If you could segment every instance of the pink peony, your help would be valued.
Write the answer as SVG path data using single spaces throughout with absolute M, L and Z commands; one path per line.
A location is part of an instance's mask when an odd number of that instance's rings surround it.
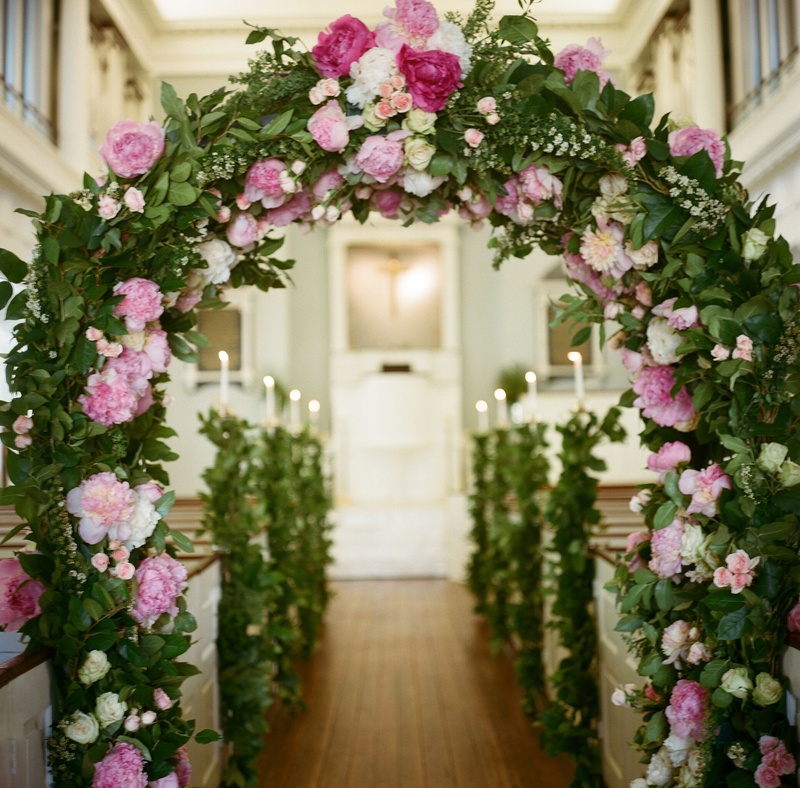
M 588 40 L 586 47 L 574 44 L 569 45 L 556 54 L 554 61 L 555 67 L 561 69 L 564 73 L 566 83 L 570 85 L 579 71 L 590 71 L 595 72 L 599 75 L 601 90 L 610 79 L 610 75 L 601 68 L 602 62 L 608 53 L 603 47 L 600 39 L 594 37 Z
M 647 460 L 647 467 L 651 470 L 659 473 L 659 482 L 663 484 L 667 474 L 676 470 L 678 465 L 690 462 L 691 458 L 691 450 L 686 444 L 680 441 L 663 443 L 658 452 L 650 455 Z
M 18 557 L 0 559 L 0 628 L 9 631 L 16 631 L 29 620 L 41 614 L 39 599 L 45 590 L 44 586 L 37 580 L 31 579 L 22 568 Z
M 141 123 L 128 119 L 117 122 L 113 125 L 100 149 L 99 153 L 118 177 L 129 178 L 147 173 L 164 152 L 165 131 L 155 122 Z
M 91 788 L 146 788 L 148 781 L 144 769 L 144 757 L 138 748 L 125 742 L 118 742 L 111 747 L 101 761 L 95 764 L 95 770 Z
M 148 784 L 148 788 L 180 788 L 180 784 L 178 776 L 176 772 L 173 772 L 168 775 L 155 781 L 150 781 Z
M 354 164 L 357 170 L 362 171 L 371 176 L 380 183 L 385 183 L 402 167 L 404 156 L 404 150 L 402 140 L 388 136 L 373 135 L 367 137 L 355 157 Z
M 668 366 L 643 367 L 632 387 L 638 396 L 633 405 L 640 408 L 644 417 L 653 419 L 656 424 L 663 426 L 690 429 L 696 415 L 690 395 L 684 385 L 674 396 L 670 393 L 675 384 L 672 367 Z
M 167 368 L 171 360 L 171 351 L 169 347 L 167 332 L 160 328 L 153 328 L 147 327 L 145 334 L 145 339 L 143 348 L 143 352 L 148 360 L 152 373 L 159 374 L 167 371 Z
M 134 277 L 114 286 L 113 291 L 114 295 L 124 295 L 123 300 L 114 307 L 114 315 L 123 318 L 128 331 L 139 331 L 144 330 L 146 324 L 159 318 L 163 312 L 162 295 L 158 285 L 153 281 L 138 277 Z
M 428 112 L 434 113 L 444 109 L 448 99 L 457 88 L 464 87 L 461 81 L 461 66 L 458 56 L 451 53 L 434 50 L 421 52 L 404 45 L 397 56 L 397 65 L 406 78 L 408 91 L 412 96 L 415 106 Z
M 789 631 L 796 633 L 800 633 L 800 601 L 798 601 L 788 614 L 787 624 Z
M 702 129 L 696 126 L 689 126 L 669 133 L 668 142 L 671 155 L 677 157 L 690 156 L 702 150 L 706 150 L 714 165 L 717 177 L 722 175 L 725 152 L 725 146 L 716 130 Z
M 374 192 L 371 197 L 371 201 L 382 216 L 389 219 L 395 219 L 399 218 L 399 212 L 401 204 L 404 198 L 404 194 L 400 191 L 395 189 L 382 189 Z
M 668 324 L 673 328 L 679 330 L 684 330 L 690 328 L 696 327 L 700 325 L 699 312 L 697 306 L 693 305 L 692 306 L 673 309 L 671 313 L 667 318 Z
M 244 190 L 245 197 L 251 204 L 260 201 L 264 208 L 274 208 L 286 202 L 287 195 L 283 187 L 282 174 L 287 172 L 286 164 L 274 157 L 266 160 L 254 162 L 247 171 Z
M 651 545 L 652 557 L 648 565 L 651 570 L 661 578 L 671 578 L 680 572 L 682 565 L 681 549 L 684 532 L 684 524 L 680 518 L 676 518 L 670 525 L 665 528 L 654 531 L 651 537 Z
M 731 358 L 747 361 L 752 361 L 753 357 L 753 342 L 747 335 L 739 335 L 736 340 L 736 345 Z
M 320 176 L 315 182 L 312 187 L 312 193 L 315 200 L 321 203 L 326 201 L 331 195 L 344 181 L 343 177 L 336 169 L 332 169 Z
M 228 225 L 226 232 L 227 240 L 234 246 L 241 248 L 246 248 L 258 240 L 259 234 L 257 221 L 252 214 L 245 212 L 237 212 L 233 220 Z
M 628 568 L 630 573 L 634 573 L 637 569 L 646 567 L 646 563 L 637 548 L 641 544 L 645 544 L 650 541 L 650 534 L 645 531 L 628 533 L 625 553 L 628 554 L 635 553 L 630 560 Z
M 121 354 L 117 357 L 108 359 L 103 369 L 103 374 L 109 374 L 115 372 L 124 379 L 131 392 L 137 397 L 137 407 L 139 398 L 143 395 L 147 389 L 149 380 L 152 376 L 153 372 L 152 362 L 149 355 L 144 352 L 140 352 L 128 347 L 124 347 Z
M 163 495 L 163 491 L 158 484 L 152 481 L 149 481 L 138 485 L 134 488 L 135 492 L 144 497 L 152 503 L 154 503 L 160 499 Z
M 705 469 L 701 471 L 687 469 L 681 474 L 678 485 L 681 492 L 692 497 L 691 501 L 686 510 L 687 514 L 700 513 L 710 517 L 714 516 L 718 513 L 717 502 L 723 489 L 732 489 L 731 478 L 726 475 L 718 464 L 712 463 Z
M 133 516 L 136 502 L 136 495 L 127 482 L 119 480 L 113 472 L 101 472 L 86 479 L 77 487 L 69 491 L 66 498 L 67 512 L 80 518 L 79 533 L 82 539 L 88 544 L 97 544 L 110 534 L 110 538 L 119 538 L 116 531 L 127 525 Z
M 670 703 L 667 707 L 665 713 L 670 724 L 672 733 L 682 739 L 690 739 L 696 742 L 701 741 L 704 735 L 709 702 L 709 695 L 708 690 L 695 681 L 681 679 L 676 684 L 670 696 Z
M 568 276 L 576 282 L 583 284 L 592 291 L 603 305 L 616 299 L 618 292 L 602 282 L 597 272 L 589 266 L 581 255 L 570 253 L 566 249 L 563 253 L 566 264 Z
M 587 264 L 602 276 L 609 276 L 615 279 L 621 279 L 624 273 L 633 267 L 633 262 L 626 252 L 624 244 L 624 231 L 622 226 L 612 221 L 607 222 L 597 219 L 597 231 L 588 226 L 584 231 L 581 239 L 580 252 Z
M 391 21 L 378 24 L 376 31 L 376 40 L 379 46 L 398 52 L 406 42 L 419 49 L 424 49 L 428 39 L 438 30 L 440 25 L 437 13 L 434 6 L 427 0 L 397 0 L 396 9 L 386 8 L 383 14 Z
M 275 227 L 284 227 L 301 218 L 310 213 L 311 209 L 311 197 L 307 192 L 301 191 L 296 194 L 288 201 L 281 206 L 267 211 L 265 217 L 268 224 Z
M 307 127 L 313 138 L 322 149 L 331 152 L 341 152 L 347 147 L 350 137 L 349 133 L 350 129 L 347 119 L 338 101 L 331 99 L 317 110 L 308 120 Z
M 557 208 L 562 208 L 562 195 L 563 185 L 561 181 L 551 173 L 547 165 L 541 166 L 531 165 L 519 172 L 520 189 L 523 195 L 536 206 L 551 199 Z
M 349 76 L 351 64 L 359 59 L 363 53 L 375 45 L 375 37 L 362 21 L 349 15 L 344 15 L 330 24 L 327 30 L 319 33 L 317 44 L 311 49 L 311 55 L 317 68 L 322 76 L 335 79 L 342 76 Z
M 166 554 L 149 557 L 143 560 L 136 571 L 137 591 L 131 615 L 142 627 L 151 627 L 164 612 L 174 617 L 178 612 L 176 601 L 185 587 L 187 575 L 186 569 L 179 561 Z
M 112 368 L 89 376 L 85 389 L 86 393 L 78 397 L 78 401 L 84 412 L 92 421 L 107 426 L 123 423 L 132 420 L 138 403 L 138 397 L 131 389 L 127 379 Z
M 190 782 L 191 776 L 191 765 L 186 748 L 182 745 L 177 752 L 178 762 L 175 770 L 178 777 L 179 785 L 180 788 L 186 788 Z

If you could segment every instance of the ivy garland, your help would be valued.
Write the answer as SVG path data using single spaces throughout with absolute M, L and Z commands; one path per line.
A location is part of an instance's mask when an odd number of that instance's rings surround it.
M 614 407 L 601 422 L 594 413 L 580 410 L 565 424 L 555 427 L 563 438 L 560 452 L 561 470 L 558 482 L 549 494 L 545 517 L 553 541 L 547 548 L 553 557 L 549 559 L 550 580 L 547 591 L 554 596 L 548 626 L 557 632 L 558 644 L 566 653 L 551 678 L 552 699 L 540 716 L 543 746 L 549 755 L 568 754 L 577 764 L 572 786 L 576 788 L 603 788 L 597 726 L 599 715 L 597 663 L 598 646 L 594 608 L 594 562 L 589 543 L 601 517 L 595 505 L 597 496 L 597 479 L 587 472 L 605 471 L 605 463 L 594 455 L 594 450 L 603 441 L 621 442 L 625 439 L 625 431 L 619 424 L 620 411 Z

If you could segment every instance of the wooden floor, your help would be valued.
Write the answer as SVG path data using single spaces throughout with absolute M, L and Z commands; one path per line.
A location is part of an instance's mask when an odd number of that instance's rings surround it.
M 538 746 L 538 736 L 519 709 L 520 696 L 511 664 L 505 655 L 490 655 L 486 627 L 472 612 L 473 601 L 464 587 L 441 580 L 351 581 L 336 583 L 320 648 L 303 670 L 307 711 L 293 717 L 274 707 L 270 714 L 271 729 L 261 763 L 261 788 L 544 788 L 567 788 L 573 771 L 568 760 L 545 758 Z

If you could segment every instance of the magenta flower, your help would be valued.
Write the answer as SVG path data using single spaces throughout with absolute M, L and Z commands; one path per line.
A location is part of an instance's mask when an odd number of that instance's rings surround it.
M 344 113 L 338 101 L 331 99 L 317 110 L 308 120 L 307 127 L 313 138 L 322 149 L 331 152 L 341 152 L 348 146 L 350 126 Z
M 680 518 L 676 518 L 670 525 L 665 528 L 654 531 L 651 538 L 651 546 L 652 556 L 648 566 L 654 573 L 663 578 L 670 578 L 679 573 L 682 567 L 681 549 L 684 532 L 684 523 Z
M 690 739 L 697 742 L 702 740 L 708 712 L 709 700 L 709 691 L 697 682 L 681 678 L 676 684 L 670 696 L 670 703 L 667 707 L 665 713 L 671 727 L 671 733 L 683 739 Z
M 251 204 L 260 201 L 265 208 L 273 208 L 277 207 L 285 202 L 287 195 L 283 187 L 282 174 L 287 173 L 287 167 L 283 162 L 275 158 L 271 158 L 266 160 L 254 162 L 249 168 L 245 178 L 244 196 Z
M 712 463 L 705 469 L 701 471 L 690 469 L 684 470 L 679 479 L 679 488 L 682 493 L 693 496 L 686 510 L 687 514 L 699 513 L 711 517 L 715 516 L 718 511 L 717 502 L 723 489 L 732 489 L 731 478 L 724 473 L 718 464 Z
M 371 176 L 380 183 L 385 183 L 399 170 L 403 163 L 404 155 L 402 140 L 391 136 L 373 135 L 366 138 L 360 149 L 355 156 L 354 165 L 356 169 L 362 171 Z
M 311 50 L 312 59 L 322 76 L 335 79 L 342 76 L 349 76 L 351 64 L 359 59 L 363 53 L 375 45 L 375 37 L 362 21 L 349 15 L 344 15 L 330 24 L 328 30 L 319 33 L 317 43 Z
M 666 442 L 659 448 L 658 452 L 650 455 L 647 460 L 647 467 L 651 470 L 659 474 L 659 482 L 663 484 L 666 477 L 667 473 L 676 471 L 678 465 L 690 462 L 691 458 L 691 450 L 686 444 L 680 441 Z
M 77 487 L 69 491 L 66 498 L 66 507 L 68 512 L 80 518 L 79 533 L 82 539 L 88 544 L 98 544 L 113 530 L 112 538 L 116 538 L 116 530 L 121 526 L 128 523 L 133 516 L 136 503 L 136 495 L 127 482 L 120 480 L 113 472 L 101 472 L 86 479 Z
M 725 153 L 725 146 L 718 132 L 708 129 L 702 129 L 696 126 L 689 126 L 669 133 L 668 140 L 671 155 L 675 157 L 691 156 L 702 150 L 706 150 L 714 165 L 717 177 L 721 177 Z
M 408 91 L 413 98 L 415 107 L 434 113 L 444 109 L 448 99 L 456 89 L 464 86 L 461 80 L 461 65 L 458 56 L 451 53 L 437 50 L 417 51 L 404 44 L 397 56 L 397 66 L 406 78 Z
M 177 600 L 186 585 L 187 574 L 186 569 L 180 562 L 166 554 L 149 557 L 143 560 L 136 571 L 137 591 L 131 615 L 142 627 L 152 627 L 161 615 L 166 613 L 173 617 L 178 614 Z
M 632 387 L 638 396 L 633 405 L 640 408 L 644 417 L 653 419 L 660 426 L 673 426 L 680 430 L 688 431 L 692 427 L 696 414 L 690 395 L 684 385 L 673 397 L 671 391 L 675 384 L 672 366 L 645 366 L 640 372 Z
M 153 281 L 138 277 L 134 277 L 114 286 L 113 291 L 115 295 L 124 295 L 123 300 L 114 307 L 114 315 L 123 318 L 128 331 L 142 331 L 148 322 L 157 320 L 163 313 L 162 295 L 158 285 Z
M 789 613 L 787 623 L 789 631 L 796 633 L 800 633 L 800 601 L 798 601 Z
M 95 770 L 91 788 L 146 788 L 148 781 L 144 769 L 144 757 L 138 748 L 125 742 L 118 742 L 111 747 L 101 761 L 95 764 Z
M 37 580 L 32 579 L 22 568 L 18 557 L 0 559 L 0 628 L 9 631 L 16 631 L 29 620 L 41 614 L 39 599 L 46 588 Z
M 117 122 L 113 125 L 99 151 L 102 157 L 118 177 L 129 178 L 147 173 L 164 152 L 165 130 L 155 122 L 141 123 L 128 119 Z
M 600 79 L 601 90 L 610 79 L 610 75 L 601 68 L 602 63 L 608 52 L 603 47 L 600 39 L 593 37 L 588 40 L 586 47 L 575 44 L 569 45 L 556 54 L 554 61 L 555 67 L 560 69 L 565 73 L 565 83 L 570 85 L 579 71 L 591 71 L 597 73 Z

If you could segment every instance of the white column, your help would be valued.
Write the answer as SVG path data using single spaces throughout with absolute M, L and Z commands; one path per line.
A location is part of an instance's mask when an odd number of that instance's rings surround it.
M 725 99 L 724 68 L 722 48 L 722 28 L 718 3 L 707 0 L 691 0 L 691 27 L 692 55 L 694 64 L 693 118 L 700 127 L 715 129 L 721 131 L 725 131 Z
M 89 74 L 91 56 L 89 0 L 71 0 L 62 4 L 61 12 L 58 69 L 58 85 L 57 144 L 65 159 L 80 172 L 97 170 L 97 162 L 90 157 L 89 146 L 90 133 Z

